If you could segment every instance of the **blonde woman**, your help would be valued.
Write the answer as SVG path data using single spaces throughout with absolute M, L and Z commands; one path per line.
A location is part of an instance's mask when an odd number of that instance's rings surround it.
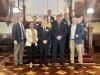
M 38 30 L 34 29 L 33 25 L 35 25 L 33 23 L 29 23 L 28 28 L 27 30 L 26 28 L 26 41 L 27 55 L 27 60 L 29 64 L 29 67 L 32 68 L 33 66 L 35 53 L 36 52 L 36 48 L 38 39 L 37 35 L 37 31 Z
M 45 26 L 48 27 L 50 30 L 52 27 L 52 26 L 50 22 L 48 20 L 48 15 L 47 17 L 46 15 L 42 18 L 47 21 L 47 25 Z
M 48 15 L 47 17 L 46 15 L 42 18 L 47 21 L 46 27 L 47 27 L 51 30 L 52 29 L 52 25 L 48 20 Z M 48 55 L 51 55 L 51 39 L 49 40 L 48 49 Z
M 38 66 L 42 67 L 44 63 L 45 66 L 48 66 L 47 54 L 48 50 L 48 44 L 50 40 L 50 32 L 49 28 L 46 27 L 47 23 L 46 19 L 45 21 L 44 19 L 41 24 L 41 26 L 38 30 L 38 34 L 39 32 L 38 36 L 39 40 L 40 52 L 40 65 Z

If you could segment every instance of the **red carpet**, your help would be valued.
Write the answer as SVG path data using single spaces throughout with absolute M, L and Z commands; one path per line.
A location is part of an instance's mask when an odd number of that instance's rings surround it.
M 90 55 L 91 54 L 86 53 L 83 55 L 83 62 L 86 63 L 94 63 L 93 57 L 92 59 Z M 65 56 L 64 60 L 65 58 L 65 63 L 69 63 L 69 54 L 67 53 L 66 52 Z M 26 60 L 27 54 L 26 50 L 25 49 L 23 59 L 24 61 L 22 62 L 27 63 L 27 58 Z M 38 64 L 39 64 L 39 55 L 35 57 L 35 63 Z M 58 57 L 57 55 L 56 62 L 57 63 L 59 63 L 60 59 L 59 55 Z M 11 56 L 10 59 L 10 63 L 13 63 L 13 56 Z M 51 63 L 51 56 L 48 56 L 48 62 Z M 76 56 L 75 59 L 75 63 L 78 63 L 77 58 Z

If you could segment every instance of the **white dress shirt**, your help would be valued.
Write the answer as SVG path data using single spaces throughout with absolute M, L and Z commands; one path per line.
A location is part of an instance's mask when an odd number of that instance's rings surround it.
M 71 28 L 70 40 L 71 39 L 75 39 L 75 35 L 76 29 L 76 25 L 72 25 Z
M 46 26 L 43 26 L 43 30 L 46 31 Z
M 48 16 L 48 20 L 50 23 L 51 18 L 52 17 Z

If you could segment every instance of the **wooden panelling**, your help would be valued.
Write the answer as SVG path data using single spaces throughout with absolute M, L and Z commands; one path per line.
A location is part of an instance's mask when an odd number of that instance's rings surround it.
M 8 4 L 9 6 L 9 0 L 0 0 L 0 18 L 5 17 L 6 17 L 8 12 L 8 6 L 9 8 Z
M 94 8 L 94 12 L 92 17 L 92 21 L 98 22 L 99 20 L 100 22 L 100 0 L 85 0 L 83 1 L 77 0 L 75 6 L 76 4 L 75 8 L 76 7 L 75 11 L 77 15 L 78 13 L 80 16 L 80 14 L 84 15 L 88 14 L 86 12 L 89 7 L 93 7 Z
M 95 49 L 96 47 L 100 47 L 100 34 L 93 34 L 94 45 Z

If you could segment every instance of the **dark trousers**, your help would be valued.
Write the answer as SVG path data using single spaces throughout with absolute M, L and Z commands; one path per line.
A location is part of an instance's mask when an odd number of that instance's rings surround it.
M 48 49 L 47 51 L 48 47 L 48 44 L 44 45 L 43 43 L 40 47 L 40 65 L 44 64 L 47 65 L 48 64 L 47 57 Z
M 57 41 L 59 40 L 53 40 L 53 44 L 52 55 L 52 64 L 55 64 L 55 62 L 57 54 L 57 50 L 59 47 L 60 60 L 61 65 L 63 62 L 64 64 L 64 53 L 65 49 L 64 51 L 65 47 L 65 41 L 63 40 Z
M 48 55 L 51 55 L 51 39 L 48 43 Z
M 27 62 L 30 63 L 30 62 L 34 63 L 35 49 L 36 51 L 35 44 L 30 45 L 32 46 L 27 46 Z

